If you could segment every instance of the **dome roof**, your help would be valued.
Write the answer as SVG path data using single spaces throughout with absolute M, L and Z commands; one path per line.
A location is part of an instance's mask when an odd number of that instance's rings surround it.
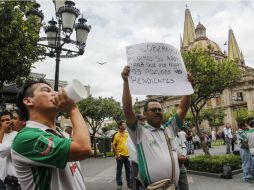
M 189 45 L 188 50 L 191 50 L 196 48 L 199 49 L 208 49 L 209 45 L 213 51 L 216 52 L 223 54 L 222 53 L 221 49 L 218 44 L 213 41 L 208 39 L 209 38 L 202 38 L 204 39 L 199 39 Z
M 198 29 L 202 30 L 206 30 L 206 29 L 203 24 L 202 25 L 199 21 L 198 25 L 197 25 L 195 30 L 199 30 Z

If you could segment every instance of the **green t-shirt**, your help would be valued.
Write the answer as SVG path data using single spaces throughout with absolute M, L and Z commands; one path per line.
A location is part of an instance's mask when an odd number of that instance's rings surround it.
M 14 164 L 22 189 L 30 190 L 31 189 L 48 190 L 81 189 L 85 189 L 84 182 L 81 172 L 79 162 L 67 162 L 71 141 L 69 138 L 65 138 L 64 134 L 60 130 L 54 131 L 46 126 L 36 122 L 28 121 L 27 126 L 18 133 L 15 138 L 12 145 L 12 156 Z

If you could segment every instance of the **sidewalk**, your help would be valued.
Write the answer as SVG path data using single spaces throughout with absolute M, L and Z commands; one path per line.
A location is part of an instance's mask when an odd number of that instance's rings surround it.
M 114 158 L 90 158 L 81 162 L 81 164 L 85 178 L 86 186 L 86 190 L 116 190 L 115 177 L 116 163 Z M 237 175 L 233 176 L 233 179 L 220 179 L 202 176 L 190 174 L 188 176 L 189 186 L 190 186 L 189 190 L 254 190 L 254 184 L 245 183 L 241 182 L 242 174 Z M 225 146 L 221 146 L 217 147 L 210 148 L 210 154 L 224 154 L 226 149 L 225 150 Z M 123 190 L 127 190 L 124 173 L 125 172 L 123 168 L 123 182 L 124 180 Z M 195 155 L 204 153 L 201 150 L 196 150 Z M 235 148 L 238 150 L 238 147 Z

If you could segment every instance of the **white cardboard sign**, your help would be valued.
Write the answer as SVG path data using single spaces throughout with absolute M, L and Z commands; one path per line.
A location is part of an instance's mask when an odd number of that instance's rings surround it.
M 187 73 L 180 51 L 174 47 L 168 44 L 160 43 L 144 43 L 140 44 L 137 44 L 126 47 L 127 58 L 127 62 L 130 67 L 129 82 L 130 90 L 132 94 L 141 95 L 188 95 L 193 93 L 193 89 L 190 83 L 187 78 Z

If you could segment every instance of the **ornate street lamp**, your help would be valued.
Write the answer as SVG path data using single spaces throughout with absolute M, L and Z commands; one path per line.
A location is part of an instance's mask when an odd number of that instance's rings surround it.
M 45 25 L 44 30 L 47 36 L 39 38 L 39 41 L 48 41 L 48 45 L 39 43 L 36 43 L 41 46 L 47 47 L 47 51 L 45 55 L 51 57 L 55 57 L 56 59 L 55 77 L 54 90 L 56 91 L 58 90 L 59 76 L 59 72 L 60 58 L 71 58 L 83 55 L 85 47 L 88 34 L 90 32 L 91 26 L 86 24 L 87 19 L 82 18 L 78 19 L 78 23 L 75 23 L 76 19 L 80 14 L 79 9 L 75 8 L 75 4 L 73 1 L 57 0 L 53 0 L 55 6 L 56 22 L 52 17 L 52 20 L 48 22 L 50 24 L 46 26 Z M 26 16 L 28 17 L 32 15 L 37 17 L 40 24 L 43 19 L 43 15 L 41 11 L 38 10 L 40 4 L 36 4 L 36 6 L 27 12 Z M 75 28 L 76 34 L 76 42 L 70 38 L 73 32 L 73 28 Z M 76 46 L 71 49 L 63 47 L 68 44 L 73 44 Z

